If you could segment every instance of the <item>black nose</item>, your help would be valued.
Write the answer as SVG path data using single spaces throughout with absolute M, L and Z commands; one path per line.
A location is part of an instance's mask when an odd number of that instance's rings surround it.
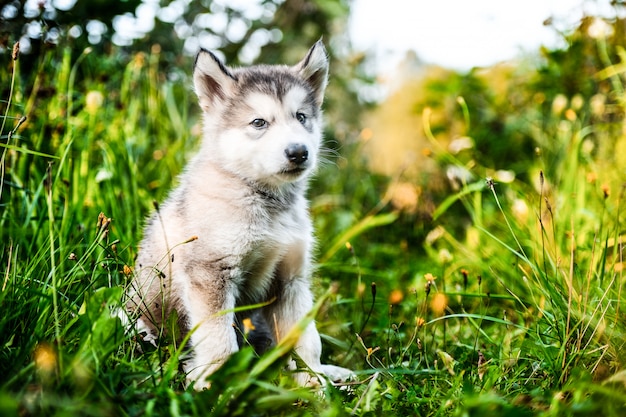
M 307 161 L 308 157 L 308 151 L 305 145 L 301 144 L 289 144 L 285 150 L 285 154 L 288 160 L 291 162 L 299 165 Z

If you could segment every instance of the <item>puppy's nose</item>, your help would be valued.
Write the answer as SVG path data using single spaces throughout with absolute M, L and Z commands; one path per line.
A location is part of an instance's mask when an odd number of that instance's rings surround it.
M 299 165 L 307 161 L 308 157 L 308 151 L 306 146 L 302 144 L 289 144 L 285 150 L 285 154 L 288 160 L 293 163 Z

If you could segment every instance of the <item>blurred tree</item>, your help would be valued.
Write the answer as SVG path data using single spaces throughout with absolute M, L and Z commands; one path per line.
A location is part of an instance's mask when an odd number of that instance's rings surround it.
M 13 0 L 0 7 L 0 60 L 9 60 L 13 43 L 20 40 L 23 57 L 22 74 L 32 74 L 33 63 L 41 54 L 43 48 L 68 47 L 75 50 L 75 57 L 88 46 L 95 48 L 99 57 L 108 59 L 89 59 L 80 71 L 89 71 L 92 78 L 108 79 L 116 73 L 111 67 L 118 58 L 124 64 L 131 53 L 158 51 L 160 58 L 160 64 L 165 73 L 178 78 L 187 76 L 193 57 L 201 47 L 217 51 L 230 65 L 249 64 L 257 60 L 269 63 L 296 63 L 316 40 L 324 38 L 331 56 L 332 80 L 327 96 L 327 109 L 336 109 L 339 113 L 331 112 L 335 120 L 343 120 L 342 126 L 357 123 L 361 104 L 357 97 L 354 80 L 360 79 L 367 83 L 371 81 L 359 67 L 363 64 L 362 57 L 353 58 L 346 32 L 346 24 L 349 13 L 349 0 L 253 0 L 246 2 L 230 2 L 222 0 L 173 0 L 169 1 L 127 0 L 112 2 L 104 0 Z
M 22 53 L 37 53 L 44 44 L 57 44 L 64 38 L 68 37 L 78 41 L 80 47 L 85 48 L 87 40 L 92 44 L 99 44 L 105 39 L 104 35 L 111 32 L 113 21 L 116 16 L 134 12 L 142 0 L 121 0 L 113 2 L 106 0 L 19 0 L 12 0 L 3 5 L 0 10 L 0 52 L 6 53 L 11 50 L 13 43 L 20 40 Z
M 68 39 L 73 46 L 81 49 L 88 45 L 112 45 L 149 50 L 153 44 L 159 44 L 162 52 L 176 55 L 182 52 L 193 57 L 199 48 L 218 50 L 229 63 L 249 64 L 263 53 L 265 63 L 295 61 L 314 42 L 321 37 L 338 36 L 344 31 L 349 9 L 349 0 L 254 0 L 245 3 L 208 0 L 175 0 L 164 2 L 144 0 L 125 0 L 114 2 L 103 0 L 58 0 L 22 1 L 12 0 L 0 8 L 0 53 L 9 53 L 14 42 L 21 40 L 22 55 L 38 51 L 43 44 L 68 46 Z

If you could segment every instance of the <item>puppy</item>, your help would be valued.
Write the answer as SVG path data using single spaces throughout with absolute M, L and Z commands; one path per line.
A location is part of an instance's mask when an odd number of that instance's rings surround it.
M 197 55 L 193 75 L 194 85 L 204 117 L 203 140 L 199 152 L 190 162 L 180 178 L 180 184 L 148 221 L 136 263 L 136 276 L 129 290 L 127 309 L 137 317 L 137 328 L 148 333 L 146 340 L 154 340 L 170 314 L 175 310 L 183 333 L 190 333 L 191 359 L 185 363 L 186 378 L 197 389 L 208 387 L 207 377 L 222 365 L 227 358 L 240 347 L 234 311 L 236 307 L 269 302 L 257 312 L 268 326 L 273 339 L 279 341 L 314 307 L 310 284 L 313 232 L 306 198 L 307 182 L 316 167 L 322 136 L 321 107 L 328 76 L 328 60 L 323 44 L 318 41 L 296 66 L 260 65 L 243 68 L 230 68 L 211 52 L 203 50 Z M 321 343 L 315 324 L 311 323 L 302 334 L 294 350 L 315 374 L 322 374 L 333 380 L 346 379 L 351 373 L 346 369 L 320 363 Z M 294 375 L 301 385 L 315 383 L 315 376 L 301 372 Z

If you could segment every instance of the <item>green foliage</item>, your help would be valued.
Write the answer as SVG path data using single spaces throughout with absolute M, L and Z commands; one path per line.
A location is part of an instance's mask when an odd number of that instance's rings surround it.
M 470 170 L 473 176 L 433 202 L 431 223 L 398 201 L 398 194 L 411 191 L 407 179 L 370 173 L 356 128 L 331 125 L 325 163 L 310 194 L 320 249 L 315 285 L 320 300 L 307 320 L 316 319 L 323 336 L 325 360 L 357 369 L 357 380 L 342 387 L 329 384 L 317 390 L 296 387 L 283 365 L 301 329 L 297 327 L 282 343 L 259 358 L 249 347 L 237 352 L 212 378 L 212 389 L 200 392 L 184 387 L 181 365 L 185 348 L 168 339 L 153 346 L 125 328 L 118 315 L 143 223 L 155 200 L 162 200 L 200 139 L 196 106 L 186 79 L 164 76 L 160 49 L 134 54 L 126 63 L 88 51 L 67 49 L 47 50 L 29 75 L 20 73 L 20 60 L 9 62 L 10 72 L 0 74 L 3 96 L 0 135 L 0 305 L 4 314 L 0 318 L 0 415 L 204 415 L 338 416 L 342 415 L 525 416 L 623 415 L 626 410 L 626 337 L 623 264 L 623 175 L 616 154 L 608 158 L 600 143 L 621 144 L 621 117 L 608 118 L 567 95 L 565 107 L 543 112 L 543 101 L 510 100 L 524 109 L 519 118 L 504 118 L 492 108 L 507 100 L 487 90 L 481 74 L 443 74 L 455 83 L 437 82 L 427 106 L 409 109 L 431 145 L 430 162 L 438 166 L 458 166 Z M 505 133 L 523 125 L 527 141 L 540 151 L 520 155 L 518 178 L 505 183 L 492 173 L 508 167 L 500 148 L 487 146 L 494 119 Z M 436 116 L 439 109 L 462 119 L 454 128 L 486 146 L 453 153 L 442 146 L 446 126 Z M 610 81 L 606 111 L 618 107 L 626 59 L 617 49 L 598 43 L 620 61 L 606 64 L 598 77 Z M 454 98 L 438 109 L 439 95 L 474 92 L 483 92 L 466 99 Z M 334 13 L 344 13 L 332 2 L 317 2 Z M 538 91 L 518 91 L 516 97 L 533 97 Z M 573 93 L 556 89 L 553 97 Z

